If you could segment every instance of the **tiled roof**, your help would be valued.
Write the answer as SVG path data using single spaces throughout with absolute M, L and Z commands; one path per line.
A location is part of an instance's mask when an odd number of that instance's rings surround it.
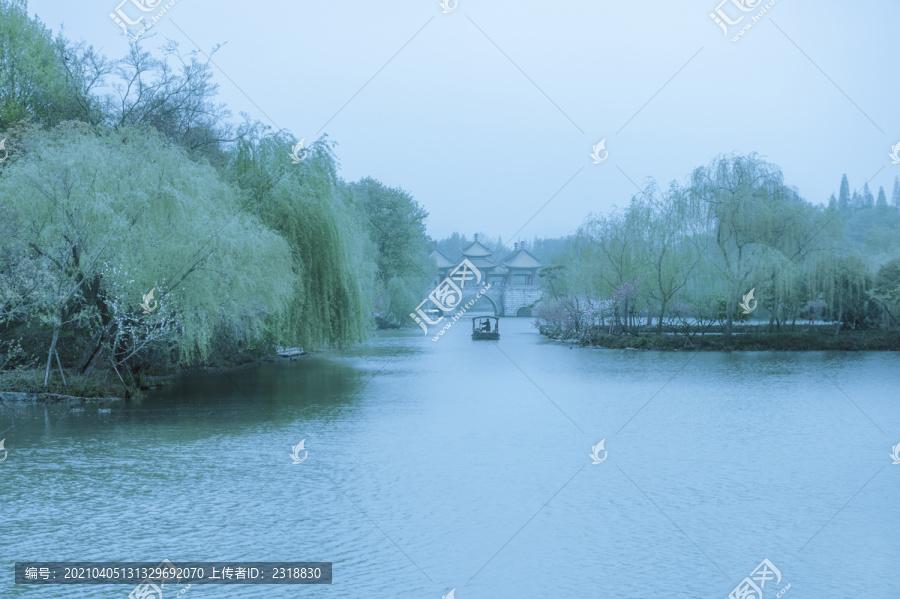
M 438 269 L 445 268 L 451 268 L 457 266 L 440 252 L 438 250 L 434 250 L 430 255 L 437 265 Z
M 519 249 L 507 257 L 503 262 L 505 266 L 513 268 L 538 268 L 543 266 L 541 262 L 525 249 Z
M 482 271 L 493 269 L 496 265 L 496 264 L 484 258 L 471 258 L 470 256 L 469 260 L 475 267 Z
M 481 258 L 492 255 L 494 252 L 476 240 L 460 252 L 464 256 L 468 258 L 478 257 Z

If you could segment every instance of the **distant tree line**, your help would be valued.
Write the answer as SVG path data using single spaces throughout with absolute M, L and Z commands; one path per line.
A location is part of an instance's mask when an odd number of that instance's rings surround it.
M 708 166 L 697 168 L 684 183 L 673 182 L 664 190 L 652 181 L 622 209 L 606 215 L 590 215 L 563 251 L 556 254 L 541 274 L 546 297 L 535 309 L 537 322 L 549 334 L 584 340 L 599 332 L 615 335 L 643 332 L 698 332 L 716 325 L 730 343 L 735 321 L 766 318 L 768 332 L 782 331 L 809 317 L 834 323 L 835 335 L 844 327 L 896 329 L 900 308 L 900 182 L 895 182 L 892 205 L 888 205 L 882 189 L 875 200 L 866 185 L 861 193 L 850 194 L 847 178 L 843 178 L 839 196 L 825 205 L 813 205 L 802 198 L 797 189 L 784 183 L 781 169 L 756 155 L 719 155 Z

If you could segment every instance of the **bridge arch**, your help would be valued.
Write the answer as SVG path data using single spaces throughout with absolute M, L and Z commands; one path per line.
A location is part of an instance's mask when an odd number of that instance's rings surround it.
M 495 299 L 491 297 L 490 290 L 480 297 L 488 300 L 492 306 L 495 317 L 500 317 L 502 312 L 501 307 Z M 473 292 L 464 293 L 461 299 L 460 305 L 463 306 L 471 300 L 479 296 L 477 291 L 471 291 Z
M 515 313 L 515 317 L 532 317 L 532 312 L 531 305 L 525 305 L 523 304 L 516 308 Z

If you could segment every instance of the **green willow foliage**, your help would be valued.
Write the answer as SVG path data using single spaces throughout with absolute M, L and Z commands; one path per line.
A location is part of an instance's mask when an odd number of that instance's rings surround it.
M 344 346 L 367 338 L 371 316 L 375 266 L 373 260 L 375 251 L 370 242 L 363 217 L 343 190 L 336 174 L 337 165 L 330 142 L 321 140 L 312 145 L 305 160 L 296 165 L 291 162 L 285 150 L 291 146 L 283 136 L 275 134 L 241 142 L 227 171 L 229 178 L 240 186 L 247 199 L 248 209 L 285 239 L 291 248 L 292 268 L 283 275 L 291 281 L 293 292 L 279 341 L 298 345 L 308 349 L 325 346 Z
M 47 125 L 56 125 L 63 121 L 77 119 L 96 124 L 101 117 L 99 100 L 90 93 L 93 87 L 100 83 L 109 69 L 108 63 L 82 44 L 71 44 L 60 35 L 54 38 L 50 30 L 38 19 L 28 17 L 26 0 L 0 0 L 0 130 L 4 130 L 13 123 L 25 119 Z
M 366 339 L 372 329 L 376 297 L 386 296 L 404 311 L 431 275 L 423 211 L 409 195 L 369 179 L 351 187 L 339 179 L 332 141 L 318 140 L 298 165 L 287 156 L 294 141 L 285 132 L 271 133 L 258 123 L 230 124 L 227 108 L 219 103 L 210 61 L 169 43 L 158 58 L 135 44 L 122 59 L 110 61 L 83 45 L 52 34 L 38 19 L 28 17 L 25 0 L 0 0 L 0 132 L 11 155 L 0 166 L 0 347 L 14 333 L 29 331 L 29 351 L 46 357 L 45 385 L 53 358 L 61 353 L 64 367 L 82 374 L 112 366 L 119 375 L 192 364 L 228 363 L 233 357 L 266 353 L 276 344 L 307 348 L 340 347 Z M 414 257 L 411 265 L 398 262 L 402 254 Z
M 38 320 L 54 327 L 54 332 L 71 327 L 92 340 L 79 364 L 82 371 L 93 364 L 104 346 L 117 361 L 135 339 L 122 338 L 122 322 L 148 324 L 160 316 L 176 320 L 181 330 L 166 343 L 181 364 L 202 361 L 226 341 L 241 346 L 257 343 L 281 327 L 292 287 L 282 274 L 292 268 L 289 244 L 243 209 L 239 197 L 210 166 L 186 160 L 185 152 L 150 130 L 93 131 L 85 125 L 71 123 L 46 131 L 33 128 L 12 135 L 19 152 L 1 171 L 0 192 L 3 202 L 0 224 L 0 246 L 40 265 L 45 283 L 36 293 L 38 301 L 27 313 L 14 315 L 17 320 Z M 154 287 L 161 306 L 155 315 L 143 316 L 139 307 L 143 294 Z M 113 339 L 124 346 L 108 345 Z
M 873 321 L 872 277 L 863 259 L 847 245 L 840 206 L 815 206 L 803 200 L 795 189 L 785 184 L 780 168 L 755 155 L 719 155 L 705 167 L 694 170 L 685 184 L 673 183 L 664 191 L 651 181 L 644 192 L 634 197 L 626 209 L 606 215 L 589 215 L 565 253 L 557 258 L 549 294 L 557 298 L 614 300 L 622 295 L 622 289 L 638 289 L 628 308 L 645 317 L 649 326 L 655 317 L 657 333 L 674 318 L 714 318 L 720 320 L 727 340 L 734 320 L 744 318 L 737 305 L 752 288 L 760 308 L 753 317 L 769 316 L 769 330 L 808 315 L 816 305 L 820 315 L 855 327 Z M 888 206 L 871 208 L 887 212 Z M 850 194 L 842 186 L 842 196 Z
M 900 324 L 900 259 L 896 259 L 886 263 L 880 267 L 874 278 L 874 284 L 877 300 L 882 307 L 884 319 L 887 326 Z

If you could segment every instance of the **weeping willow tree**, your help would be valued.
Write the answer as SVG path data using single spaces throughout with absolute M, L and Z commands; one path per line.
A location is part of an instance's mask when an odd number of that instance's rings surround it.
M 717 251 L 713 262 L 725 284 L 728 302 L 724 333 L 726 342 L 730 342 L 736 307 L 742 295 L 752 288 L 767 285 L 772 289 L 783 291 L 793 286 L 787 279 L 797 280 L 788 263 L 800 261 L 817 247 L 814 212 L 793 189 L 785 185 L 780 168 L 763 160 L 756 153 L 747 156 L 733 155 L 716 157 L 707 167 L 697 168 L 692 175 L 690 193 L 707 204 L 708 230 Z
M 146 353 L 157 350 L 178 363 L 205 361 L 225 340 L 241 345 L 258 343 L 281 327 L 292 284 L 280 275 L 291 268 L 290 250 L 284 240 L 241 209 L 240 197 L 207 165 L 188 161 L 183 150 L 172 146 L 151 130 L 94 131 L 85 125 L 69 123 L 45 132 L 34 128 L 9 133 L 19 151 L 14 160 L 4 166 L 0 178 L 0 195 L 5 203 L 0 228 L 0 244 L 40 265 L 43 281 L 39 302 L 20 319 L 49 326 L 47 371 L 62 329 L 74 330 L 83 352 L 75 368 L 83 374 L 102 364 L 137 369 Z M 152 289 L 152 311 L 140 307 Z
M 769 311 L 769 331 L 779 328 L 790 319 L 794 325 L 797 315 L 802 311 L 808 313 L 810 302 L 820 293 L 810 276 L 810 272 L 816 268 L 817 261 L 833 256 L 834 248 L 839 236 L 839 228 L 833 218 L 835 207 L 825 210 L 811 205 L 802 200 L 796 190 L 783 186 L 777 186 L 772 190 L 770 200 L 764 209 L 770 211 L 773 222 L 769 224 L 769 234 L 753 247 L 752 259 L 749 263 L 752 269 L 751 279 L 761 306 Z
M 857 255 L 831 256 L 827 259 L 816 261 L 810 276 L 814 288 L 820 290 L 820 296 L 828 307 L 831 319 L 836 322 L 835 335 L 837 335 L 844 324 L 848 324 L 854 327 L 866 319 L 873 281 L 864 261 Z
M 280 343 L 301 346 L 308 349 L 326 346 L 342 346 L 363 340 L 368 336 L 375 274 L 374 251 L 363 222 L 363 217 L 348 195 L 340 190 L 332 144 L 323 138 L 308 148 L 305 160 L 295 164 L 288 156 L 293 143 L 282 134 L 264 134 L 255 138 L 243 140 L 235 150 L 234 157 L 227 169 L 228 176 L 241 187 L 247 200 L 247 208 L 287 241 L 291 254 L 291 266 L 279 275 L 291 284 L 291 296 L 278 337 Z
M 542 269 L 541 282 L 545 285 L 548 292 L 555 297 L 564 296 L 587 297 L 599 297 L 605 292 L 607 285 L 605 281 L 608 277 L 604 277 L 600 272 L 603 265 L 601 250 L 585 230 L 581 227 L 576 235 L 567 243 L 565 251 L 551 267 Z
M 900 318 L 900 259 L 895 259 L 883 265 L 877 272 L 874 279 L 874 301 L 881 306 L 884 316 L 884 325 L 889 328 L 897 325 Z
M 604 216 L 590 215 L 553 269 L 553 288 L 546 291 L 554 297 L 611 298 L 609 305 L 630 319 L 634 307 L 649 298 L 648 327 L 653 309 L 658 317 L 656 331 L 661 333 L 666 314 L 685 325 L 707 327 L 714 322 L 721 322 L 726 343 L 730 342 L 734 320 L 747 318 L 746 312 L 736 310 L 740 300 L 753 289 L 759 305 L 769 312 L 769 332 L 789 321 L 794 326 L 798 314 L 806 314 L 815 307 L 827 307 L 838 322 L 866 324 L 872 319 L 872 303 L 887 305 L 882 293 L 870 294 L 871 277 L 862 262 L 846 252 L 838 206 L 813 206 L 804 200 L 796 189 L 785 184 L 780 169 L 754 154 L 719 156 L 706 167 L 695 169 L 686 185 L 674 183 L 663 193 L 651 179 L 645 190 L 633 197 L 626 208 Z
M 590 215 L 578 230 L 576 246 L 580 249 L 578 259 L 572 263 L 573 268 L 568 275 L 574 279 L 582 278 L 588 285 L 579 284 L 574 280 L 570 282 L 570 287 L 578 290 L 593 298 L 612 298 L 613 319 L 617 330 L 624 333 L 633 324 L 640 306 L 640 288 L 647 263 L 647 257 L 641 246 L 643 240 L 641 216 L 637 211 L 615 211 L 610 215 Z
M 652 179 L 643 192 L 633 198 L 627 209 L 628 218 L 639 241 L 637 248 L 644 258 L 638 262 L 642 269 L 640 280 L 649 297 L 657 303 L 657 333 L 661 333 L 667 308 L 678 294 L 687 287 L 705 254 L 709 239 L 703 230 L 702 204 L 673 181 L 667 191 L 660 191 Z
M 617 320 L 621 315 L 628 319 L 637 311 L 640 302 L 648 298 L 655 304 L 647 312 L 649 325 L 655 312 L 657 319 L 657 332 L 661 332 L 667 308 L 676 296 L 688 287 L 704 257 L 709 238 L 705 229 L 703 204 L 675 183 L 662 192 L 651 179 L 645 190 L 633 197 L 626 209 L 604 216 L 590 215 L 582 226 L 565 259 L 567 288 L 589 298 L 612 298 Z
M 597 252 L 594 266 L 596 275 L 602 283 L 601 294 L 610 294 L 623 283 L 632 281 L 643 272 L 646 257 L 641 250 L 641 224 L 636 213 L 625 211 L 618 211 L 608 215 L 590 215 L 577 233 L 595 247 Z

